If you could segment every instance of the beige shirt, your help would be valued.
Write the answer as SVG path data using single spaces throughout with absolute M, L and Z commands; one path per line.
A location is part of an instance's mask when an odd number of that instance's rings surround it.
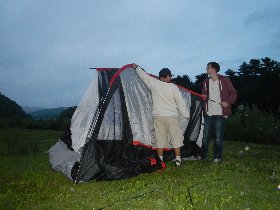
M 213 102 L 209 100 L 208 103 L 208 110 L 207 114 L 210 116 L 215 115 L 222 115 L 222 108 L 220 104 L 217 103 L 221 103 L 220 90 L 219 85 L 219 81 L 218 79 L 216 80 L 215 81 L 210 78 L 209 81 L 209 98 L 215 101 L 216 102 Z
M 153 108 L 153 116 L 172 116 L 177 117 L 178 115 L 178 111 L 186 118 L 190 118 L 190 114 L 187 108 L 185 102 L 181 93 L 179 89 L 175 84 L 171 83 L 164 82 L 150 76 L 142 69 L 138 66 L 136 69 L 136 72 L 152 92 Z

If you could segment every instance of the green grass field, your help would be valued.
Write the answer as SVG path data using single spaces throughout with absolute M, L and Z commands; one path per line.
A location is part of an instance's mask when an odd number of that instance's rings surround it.
M 212 164 L 211 161 L 184 161 L 182 168 L 175 168 L 172 163 L 167 163 L 167 169 L 161 173 L 143 174 L 127 180 L 109 181 L 83 183 L 76 185 L 62 174 L 52 170 L 48 160 L 47 149 L 56 142 L 61 132 L 53 131 L 27 130 L 19 129 L 0 129 L 0 159 L 0 209 L 198 209 L 242 209 L 247 210 L 280 209 L 280 192 L 277 188 L 280 183 L 280 146 L 261 145 L 238 142 L 225 142 L 223 162 L 217 165 Z

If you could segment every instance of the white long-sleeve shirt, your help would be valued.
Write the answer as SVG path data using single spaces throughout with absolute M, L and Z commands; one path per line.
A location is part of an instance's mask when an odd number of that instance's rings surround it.
M 191 117 L 190 116 L 189 112 L 186 107 L 183 97 L 179 89 L 176 85 L 172 83 L 168 83 L 157 79 L 150 76 L 142 69 L 138 66 L 136 69 L 136 72 L 152 92 L 153 108 L 153 116 L 172 116 L 177 117 L 178 115 L 178 109 L 182 115 L 187 118 Z

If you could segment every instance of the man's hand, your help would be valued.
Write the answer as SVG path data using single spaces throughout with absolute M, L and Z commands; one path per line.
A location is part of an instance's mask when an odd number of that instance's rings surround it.
M 228 108 L 229 106 L 230 105 L 226 102 L 221 102 L 222 107 Z
M 138 66 L 137 64 L 133 63 L 132 66 L 135 70 Z

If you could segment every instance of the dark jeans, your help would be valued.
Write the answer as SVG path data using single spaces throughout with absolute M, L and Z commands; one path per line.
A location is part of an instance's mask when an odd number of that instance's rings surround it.
M 204 114 L 204 126 L 202 144 L 202 153 L 201 155 L 203 159 L 207 158 L 209 144 L 209 140 L 212 127 L 215 129 L 216 138 L 213 145 L 213 159 L 217 159 L 216 158 L 220 159 L 222 158 L 223 142 L 224 130 L 224 126 L 225 118 L 222 116 L 217 115 L 211 116 Z

